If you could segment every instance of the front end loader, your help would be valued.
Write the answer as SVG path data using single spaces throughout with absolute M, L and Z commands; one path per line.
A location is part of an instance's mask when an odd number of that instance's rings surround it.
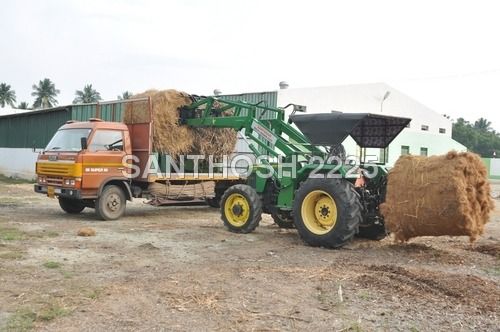
M 242 134 L 260 163 L 254 166 L 251 173 L 244 181 L 224 189 L 219 197 L 221 217 L 226 227 L 232 232 L 249 233 L 257 227 L 263 213 L 270 214 L 278 226 L 285 228 L 296 228 L 302 239 L 309 245 L 333 248 L 342 247 L 356 235 L 374 239 L 382 239 L 386 234 L 383 218 L 377 209 L 384 199 L 387 171 L 383 165 L 363 162 L 354 162 L 345 155 L 341 144 L 349 134 L 365 154 L 367 148 L 385 149 L 408 124 L 410 119 L 377 114 L 336 112 L 321 114 L 296 114 L 305 110 L 303 106 L 294 105 L 289 120 L 285 122 L 285 110 L 264 105 L 230 101 L 215 97 L 193 97 L 193 103 L 180 109 L 181 123 L 194 127 L 233 128 Z

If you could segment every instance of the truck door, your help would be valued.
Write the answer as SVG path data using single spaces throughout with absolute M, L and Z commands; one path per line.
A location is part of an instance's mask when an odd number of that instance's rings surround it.
M 103 182 L 110 178 L 126 179 L 125 173 L 126 169 L 123 163 L 123 159 L 126 154 L 124 150 L 124 134 L 122 130 L 102 129 L 97 129 L 93 134 L 88 144 L 88 148 L 83 157 L 83 166 L 82 189 L 87 192 L 97 190 Z

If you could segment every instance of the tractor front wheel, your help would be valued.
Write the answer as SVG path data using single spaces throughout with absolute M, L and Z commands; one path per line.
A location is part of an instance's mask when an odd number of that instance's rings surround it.
M 258 225 L 261 219 L 262 209 L 262 203 L 260 198 L 256 191 L 250 186 L 242 184 L 238 184 L 230 187 L 224 193 L 221 200 L 221 216 L 224 223 L 229 231 L 237 233 L 248 233 L 253 231 Z
M 294 202 L 294 223 L 300 235 L 305 242 L 312 246 L 319 246 L 329 248 L 337 248 L 344 245 L 353 238 L 362 219 L 361 210 L 358 197 L 354 191 L 352 184 L 345 180 L 341 179 L 323 179 L 309 178 L 297 190 Z

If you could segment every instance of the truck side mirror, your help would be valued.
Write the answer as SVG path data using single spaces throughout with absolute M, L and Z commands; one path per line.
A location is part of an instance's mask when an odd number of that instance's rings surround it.
M 87 138 L 85 137 L 81 137 L 81 148 L 82 150 L 86 150 L 88 147 Z

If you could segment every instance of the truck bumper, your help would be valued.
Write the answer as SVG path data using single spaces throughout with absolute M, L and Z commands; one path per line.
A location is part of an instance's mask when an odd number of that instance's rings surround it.
M 68 188 L 54 187 L 53 188 L 53 195 L 59 197 L 77 199 L 82 199 L 82 198 L 80 190 Z M 45 194 L 49 196 L 49 190 L 48 186 L 44 185 L 35 184 L 34 186 L 34 190 L 36 193 L 40 193 Z

